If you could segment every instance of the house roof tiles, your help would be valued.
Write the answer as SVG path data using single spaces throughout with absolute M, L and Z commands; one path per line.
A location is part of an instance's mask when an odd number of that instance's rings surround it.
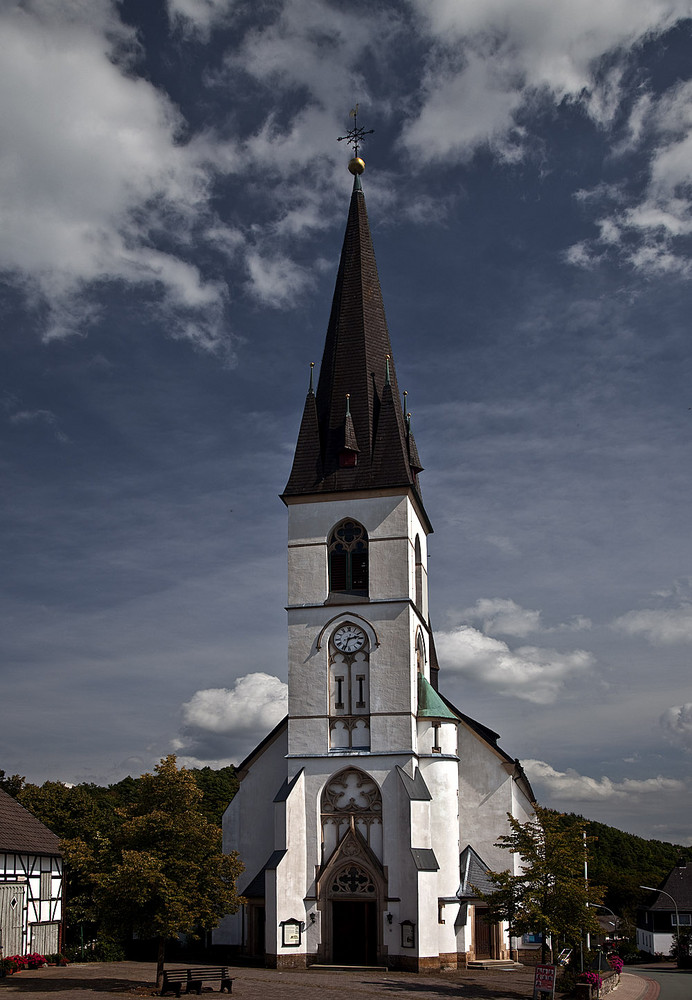
M 59 839 L 51 830 L 26 809 L 16 799 L 0 789 L 0 850 L 19 853 L 60 856 Z

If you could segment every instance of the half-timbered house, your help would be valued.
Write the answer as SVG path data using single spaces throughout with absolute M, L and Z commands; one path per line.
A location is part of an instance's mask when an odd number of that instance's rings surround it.
M 63 909 L 63 866 L 58 837 L 10 795 L 0 789 L 0 925 L 2 952 L 4 956 L 37 952 L 45 955 L 59 952 L 62 941 Z

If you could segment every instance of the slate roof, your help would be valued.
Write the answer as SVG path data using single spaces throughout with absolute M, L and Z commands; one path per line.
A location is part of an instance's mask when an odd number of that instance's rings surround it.
M 488 876 L 489 868 L 469 844 L 460 855 L 460 873 L 461 881 L 457 894 L 458 898 L 477 898 L 474 886 L 484 892 L 492 892 L 497 888 Z
M 497 744 L 500 735 L 476 720 L 463 713 L 448 699 L 438 692 L 440 699 L 454 714 L 460 720 L 490 747 L 496 751 L 506 762 L 506 766 L 511 764 L 511 769 L 508 768 L 508 773 L 512 773 L 516 781 L 522 785 L 525 793 L 532 803 L 536 803 L 536 798 L 528 778 L 519 760 L 510 756 Z
M 266 890 L 266 870 L 275 870 L 282 859 L 287 853 L 286 849 L 274 850 L 267 861 L 249 883 L 241 893 L 247 899 L 251 899 L 264 898 Z
M 42 855 L 61 856 L 59 838 L 46 826 L 21 805 L 18 801 L 0 789 L 0 851 Z
M 413 490 L 426 520 L 418 485 L 418 474 L 422 469 L 408 419 L 403 412 L 365 203 L 359 177 L 355 178 L 316 394 L 311 385 L 305 404 L 292 470 L 282 498 L 336 492 L 398 487 Z M 346 452 L 357 459 L 354 464 L 345 468 L 339 458 Z
M 422 775 L 417 767 L 413 779 L 397 764 L 397 770 L 402 781 L 405 791 L 411 801 L 432 801 L 432 796 Z
M 430 848 L 410 848 L 415 867 L 419 871 L 438 871 L 440 867 L 435 855 L 434 850 Z
M 647 908 L 651 910 L 664 911 L 674 911 L 674 906 L 672 901 L 664 892 L 672 896 L 676 903 L 679 911 L 692 912 L 692 864 L 683 861 L 678 863 L 660 885 L 661 892 L 651 895 Z

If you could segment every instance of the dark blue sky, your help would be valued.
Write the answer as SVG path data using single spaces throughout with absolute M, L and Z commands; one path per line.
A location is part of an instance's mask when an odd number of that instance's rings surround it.
M 363 181 L 400 383 L 406 390 L 422 462 L 424 498 L 435 529 L 430 548 L 431 607 L 446 692 L 461 709 L 501 733 L 503 748 L 523 760 L 541 802 L 646 835 L 690 844 L 692 577 L 690 532 L 692 377 L 689 348 L 692 126 L 692 6 L 688 0 L 557 3 L 553 0 L 341 4 L 324 0 L 276 0 L 245 5 L 223 0 L 171 0 L 155 4 L 29 0 L 0 10 L 0 254 L 2 321 L 2 625 L 0 767 L 36 779 L 111 781 L 147 769 L 172 748 L 188 763 L 238 761 L 283 714 L 285 705 L 285 511 L 278 498 L 289 472 L 311 362 L 321 356 L 351 184 L 343 135 L 355 100 L 368 137 Z

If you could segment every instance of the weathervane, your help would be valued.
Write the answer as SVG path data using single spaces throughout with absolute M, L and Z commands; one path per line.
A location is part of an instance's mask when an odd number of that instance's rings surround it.
M 352 146 L 354 151 L 354 156 L 347 166 L 352 174 L 361 174 L 365 168 L 365 163 L 359 156 L 359 147 L 362 143 L 365 136 L 374 133 L 374 130 L 367 130 L 357 125 L 358 107 L 357 103 L 354 108 L 350 111 L 350 117 L 354 119 L 354 123 L 352 128 L 348 130 L 344 136 L 337 137 L 337 141 L 342 141 L 346 140 L 348 145 Z

